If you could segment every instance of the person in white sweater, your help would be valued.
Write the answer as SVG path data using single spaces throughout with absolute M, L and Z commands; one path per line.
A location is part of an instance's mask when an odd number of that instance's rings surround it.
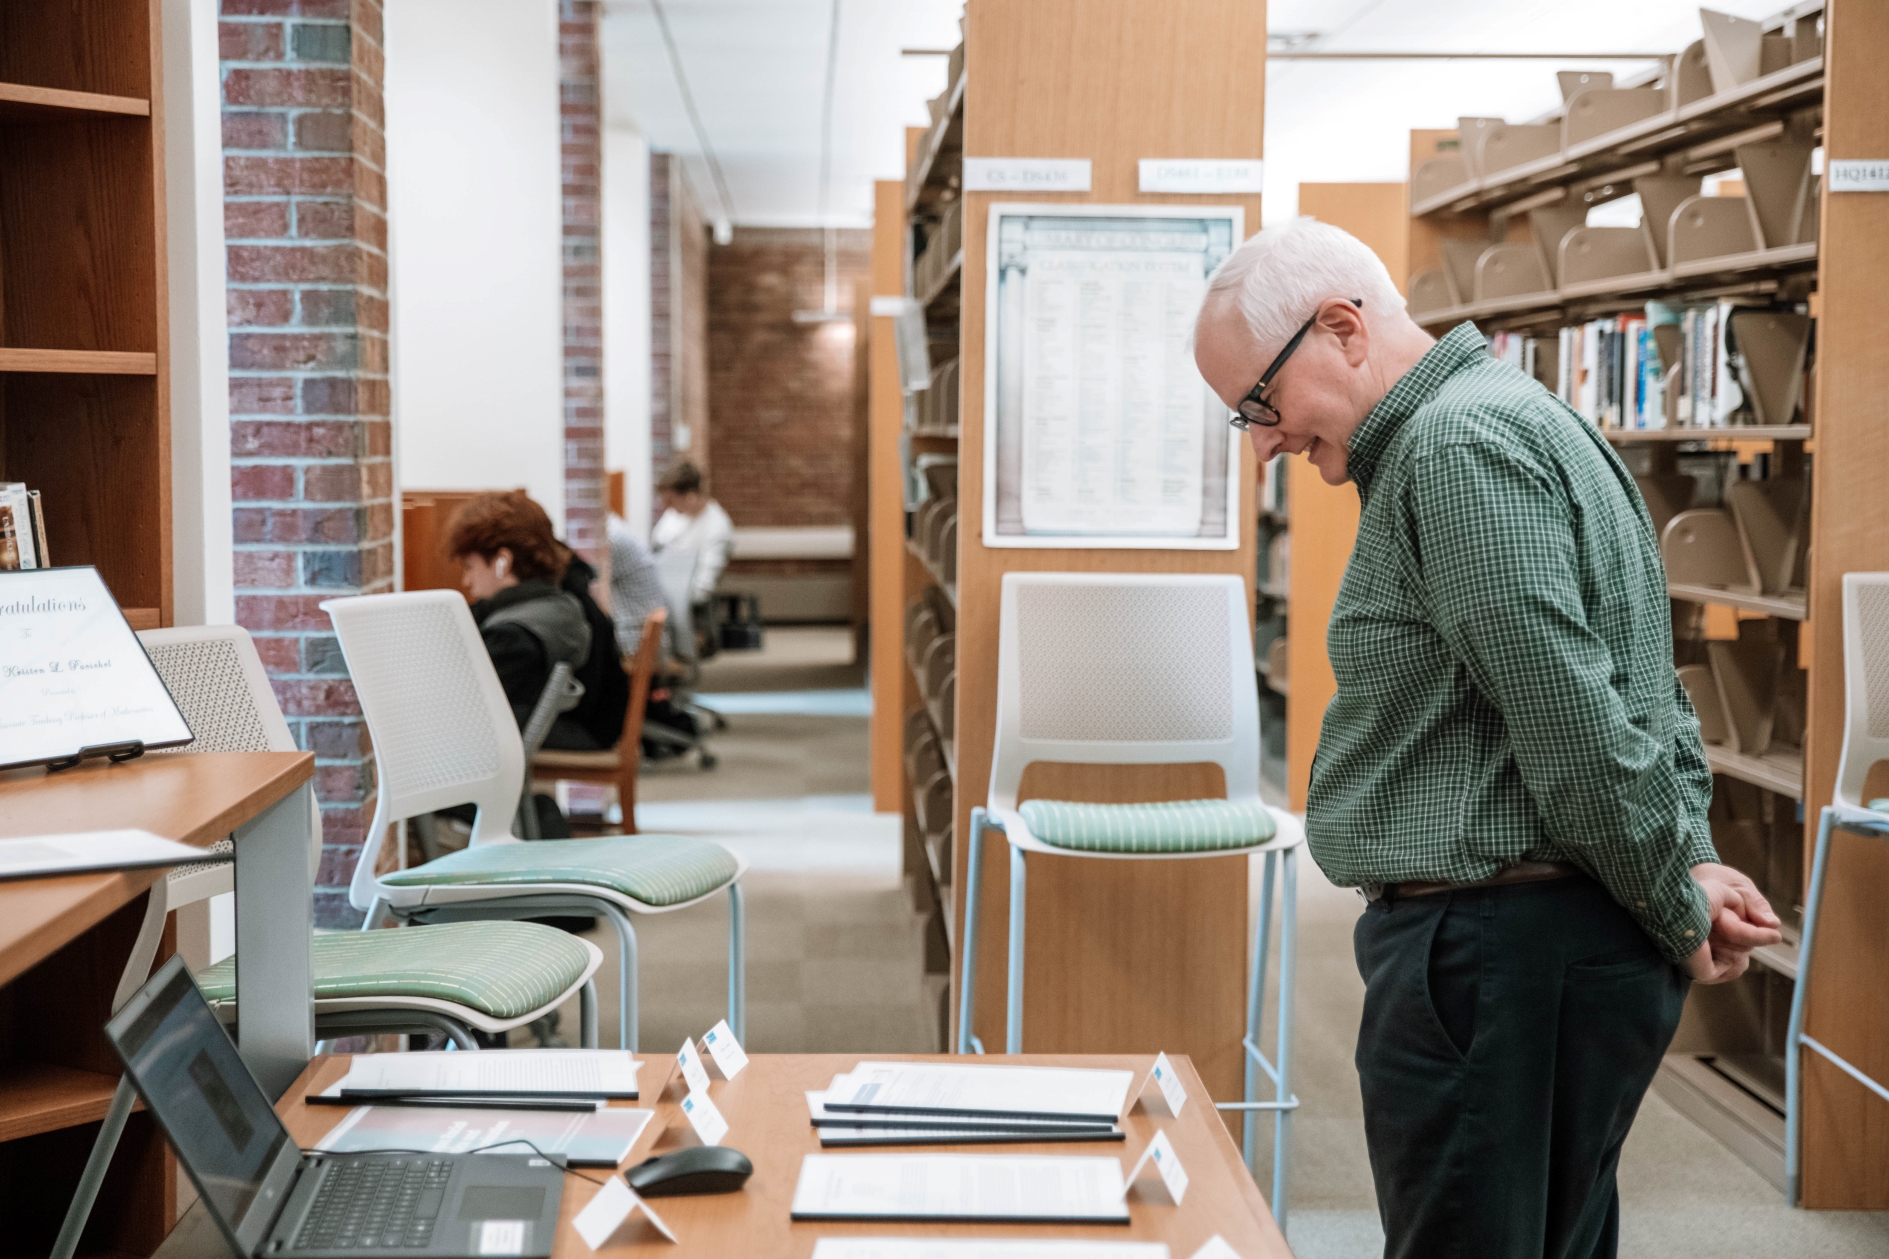
M 651 532 L 651 548 L 658 553 L 677 547 L 694 551 L 696 558 L 690 585 L 690 603 L 696 607 L 711 601 L 720 577 L 731 556 L 733 544 L 733 523 L 723 508 L 705 493 L 701 471 L 691 462 L 684 460 L 678 462 L 658 481 L 657 488 L 664 511 Z

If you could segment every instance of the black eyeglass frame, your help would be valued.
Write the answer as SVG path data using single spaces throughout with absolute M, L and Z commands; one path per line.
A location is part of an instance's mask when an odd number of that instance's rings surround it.
M 1252 426 L 1274 427 L 1282 422 L 1281 414 L 1260 396 L 1270 385 L 1285 363 L 1296 350 L 1319 318 L 1317 311 L 1298 330 L 1267 368 L 1259 380 L 1242 399 L 1229 420 L 1231 426 L 1245 432 Z M 1348 299 L 1361 310 L 1364 299 Z

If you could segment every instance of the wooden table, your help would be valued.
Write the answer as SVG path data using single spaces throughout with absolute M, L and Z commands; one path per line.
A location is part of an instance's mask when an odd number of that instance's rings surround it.
M 1124 1144 L 882 1147 L 875 1152 L 1119 1154 L 1126 1174 L 1158 1129 L 1165 1129 L 1191 1180 L 1180 1208 L 1138 1189 L 1131 1191 L 1131 1224 L 1124 1226 L 966 1225 L 875 1223 L 792 1222 L 789 1209 L 804 1154 L 821 1152 L 808 1117 L 804 1091 L 821 1089 L 863 1060 L 950 1061 L 911 1055 L 755 1055 L 736 1081 L 713 1081 L 710 1094 L 730 1125 L 723 1143 L 750 1156 L 756 1171 L 741 1194 L 656 1199 L 654 1205 L 682 1242 L 673 1247 L 638 1215 L 598 1252 L 591 1252 L 569 1223 L 599 1190 L 604 1168 L 567 1175 L 555 1259 L 585 1259 L 589 1256 L 710 1256 L 755 1259 L 805 1259 L 821 1236 L 997 1237 L 1164 1241 L 1172 1259 L 1187 1259 L 1216 1232 L 1244 1259 L 1289 1259 L 1290 1252 L 1188 1058 L 1173 1059 L 1189 1096 L 1179 1120 L 1157 1119 L 1131 1103 Z M 683 1086 L 668 1055 L 645 1055 L 641 1078 L 644 1100 L 621 1105 L 653 1107 L 658 1113 L 623 1165 L 698 1142 L 679 1109 Z M 347 1070 L 347 1056 L 317 1057 L 277 1107 L 294 1137 L 306 1149 L 349 1113 L 338 1106 L 308 1106 L 299 1099 L 338 1080 Z M 1145 1079 L 1153 1055 L 1062 1056 L 1022 1055 L 979 1058 L 987 1064 L 1079 1066 L 1130 1070 Z
M 53 775 L 38 767 L 0 772 L 0 838 L 134 827 L 198 847 L 236 836 L 237 934 L 243 1056 L 265 1087 L 278 1094 L 304 1069 L 313 1046 L 310 852 L 313 756 L 307 753 L 152 754 L 117 766 L 99 760 Z M 7 1214 L 9 1238 L 33 1254 L 48 1249 L 122 1071 L 100 1032 L 145 915 L 145 893 L 165 872 L 146 870 L 0 882 L 0 1212 Z M 142 1114 L 133 1116 L 100 1198 L 82 1252 L 149 1254 L 175 1219 L 175 1175 L 163 1140 Z

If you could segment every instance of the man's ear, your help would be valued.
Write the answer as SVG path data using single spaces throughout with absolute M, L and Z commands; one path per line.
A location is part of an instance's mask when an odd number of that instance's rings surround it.
M 1348 301 L 1335 301 L 1327 304 L 1320 312 L 1319 323 L 1336 338 L 1348 364 L 1354 368 L 1362 365 L 1368 359 L 1369 333 L 1361 308 Z

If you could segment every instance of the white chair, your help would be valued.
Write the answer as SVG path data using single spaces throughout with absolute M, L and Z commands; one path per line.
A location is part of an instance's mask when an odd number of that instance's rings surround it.
M 619 1046 L 637 1049 L 637 968 L 635 932 L 627 914 L 657 914 L 687 908 L 726 890 L 730 906 L 728 1021 L 739 1039 L 745 1031 L 743 910 L 739 880 L 747 864 L 718 845 L 675 835 L 618 836 L 527 843 L 510 833 L 524 781 L 525 755 L 516 721 L 464 599 L 454 591 L 430 590 L 326 600 L 371 736 L 377 772 L 377 808 L 350 886 L 350 900 L 374 924 L 384 911 L 403 921 L 432 923 L 535 918 L 570 912 L 605 917 L 617 931 L 620 961 Z M 379 852 L 391 827 L 403 820 L 468 802 L 476 807 L 469 847 L 411 869 L 377 874 Z
M 987 808 L 972 810 L 957 1052 L 984 1052 L 971 1030 L 975 999 L 977 925 L 983 831 L 999 829 L 1011 847 L 1006 1052 L 1021 1053 L 1027 853 L 1126 861 L 1263 855 L 1262 898 L 1253 947 L 1246 1013 L 1244 1101 L 1218 1107 L 1245 1112 L 1245 1152 L 1250 1167 L 1255 1156 L 1258 1111 L 1272 1111 L 1275 1118 L 1272 1210 L 1283 1226 L 1290 1112 L 1299 1105 L 1289 1087 L 1296 932 L 1296 852 L 1304 837 L 1297 818 L 1260 802 L 1257 687 L 1244 583 L 1235 576 L 1011 572 L 1002 579 L 996 729 Z M 1225 776 L 1227 799 L 1143 805 L 1094 805 L 1016 800 L 1025 767 L 1034 761 L 1107 765 L 1217 763 Z M 1283 866 L 1277 1065 L 1258 1048 L 1276 870 Z M 1255 1100 L 1261 1070 L 1274 1083 L 1274 1100 Z
M 1793 993 L 1785 1045 L 1786 1087 L 1786 1198 L 1793 1206 L 1798 1202 L 1801 1159 L 1802 1093 L 1802 1048 L 1813 1050 L 1888 1103 L 1889 1088 L 1804 1032 L 1804 1016 L 1813 968 L 1813 952 L 1832 832 L 1838 829 L 1889 840 L 1889 799 L 1877 798 L 1865 804 L 1862 795 L 1870 769 L 1878 761 L 1889 759 L 1889 573 L 1844 573 L 1842 580 L 1844 672 L 1846 697 L 1845 730 L 1833 803 L 1821 809 L 1798 951 L 1798 971 Z

